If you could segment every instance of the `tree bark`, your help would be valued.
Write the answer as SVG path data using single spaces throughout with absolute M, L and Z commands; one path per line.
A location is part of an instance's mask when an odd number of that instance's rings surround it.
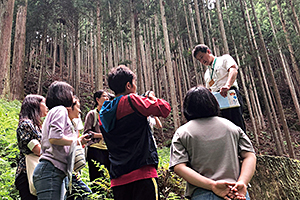
M 24 98 L 24 80 L 24 73 L 25 67 L 24 69 L 25 47 L 25 40 L 26 28 L 27 6 L 27 0 L 24 0 L 24 5 L 21 4 L 18 8 L 16 20 L 15 34 L 14 45 L 14 49 L 12 65 L 11 72 L 11 99 L 14 100 L 14 99 L 21 100 Z
M 224 25 L 223 21 L 221 8 L 220 5 L 220 0 L 216 0 L 216 5 L 218 16 L 220 28 L 221 35 L 223 43 L 224 48 L 224 52 L 225 54 L 229 54 L 228 42 L 227 41 Z
M 15 0 L 5 0 L 0 3 L 1 8 L 0 13 L 0 26 L 1 24 L 0 31 L 0 69 L 1 67 L 0 74 L 0 97 L 2 98 L 6 96 L 6 95 L 10 96 L 10 62 L 11 40 L 12 24 L 13 18 L 13 12 Z
M 103 65 L 102 61 L 101 46 L 101 20 L 100 5 L 100 1 L 98 1 L 97 6 L 97 58 L 96 75 L 96 91 L 103 89 Z
M 171 101 L 173 113 L 174 125 L 175 131 L 179 126 L 180 122 L 179 121 L 178 106 L 178 102 L 177 102 L 175 86 L 174 77 L 172 66 L 171 56 L 170 51 L 170 46 L 168 32 L 167 28 L 167 24 L 165 16 L 165 10 L 164 5 L 162 2 L 162 0 L 160 0 L 160 6 L 162 22 L 165 45 L 166 53 L 167 64 L 166 62 L 168 76 L 169 86 L 170 84 Z

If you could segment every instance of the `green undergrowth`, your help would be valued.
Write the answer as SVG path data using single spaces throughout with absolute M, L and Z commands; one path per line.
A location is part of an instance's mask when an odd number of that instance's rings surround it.
M 14 185 L 15 174 L 19 152 L 17 145 L 16 130 L 18 123 L 18 116 L 20 111 L 21 103 L 18 101 L 9 102 L 0 98 L 0 199 L 15 200 L 20 199 L 19 194 Z M 158 172 L 159 177 L 158 182 L 161 200 L 184 199 L 184 195 L 185 184 L 183 180 L 173 173 L 168 171 L 169 163 L 169 147 L 158 148 L 159 161 Z M 109 175 L 106 169 L 98 164 L 100 169 L 105 174 L 104 178 L 99 178 L 93 183 L 89 181 L 88 169 L 87 165 L 82 171 L 81 178 L 90 188 L 93 188 L 94 193 L 88 196 L 88 199 L 113 199 L 112 189 L 110 187 L 110 182 Z

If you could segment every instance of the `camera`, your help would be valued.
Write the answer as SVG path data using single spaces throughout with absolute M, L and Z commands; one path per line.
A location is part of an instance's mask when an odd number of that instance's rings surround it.
M 88 133 L 86 137 L 88 139 L 92 139 L 94 135 L 93 133 Z
M 143 94 L 141 95 L 144 97 L 149 97 L 149 95 L 151 91 L 149 90 L 147 91 Z

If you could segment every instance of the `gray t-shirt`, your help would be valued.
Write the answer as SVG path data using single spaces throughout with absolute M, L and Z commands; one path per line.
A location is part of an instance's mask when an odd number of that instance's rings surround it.
M 222 180 L 234 182 L 237 181 L 240 173 L 240 162 L 238 157 L 240 152 L 243 151 L 254 152 L 254 150 L 250 140 L 240 127 L 235 125 L 227 119 L 219 117 L 212 117 L 206 118 L 192 120 L 177 129 L 176 133 L 173 137 L 170 152 L 170 170 L 172 171 L 175 165 L 182 163 L 187 163 L 187 165 L 202 175 L 213 180 Z M 186 196 L 191 196 L 193 192 L 197 187 L 191 184 L 187 183 Z

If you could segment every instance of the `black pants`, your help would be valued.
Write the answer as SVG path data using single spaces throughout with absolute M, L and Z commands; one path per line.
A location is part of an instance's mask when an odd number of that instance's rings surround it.
M 27 175 L 28 174 L 22 173 L 17 177 L 16 181 L 15 179 L 15 184 L 18 191 L 19 189 L 19 194 L 21 198 L 21 200 L 37 200 L 37 196 L 35 196 L 30 193 L 28 180 Z
M 113 187 L 114 200 L 159 200 L 159 194 L 157 180 L 156 178 L 152 178 L 147 179 L 144 179 L 140 180 L 130 183 L 124 185 L 118 186 Z
M 87 157 L 89 169 L 89 173 L 90 179 L 91 182 L 98 178 L 103 177 L 103 172 L 101 171 L 99 171 L 99 167 L 95 166 L 98 165 L 93 162 L 96 161 L 100 163 L 100 165 L 104 165 L 107 169 L 108 170 L 110 170 L 110 166 L 109 155 L 108 150 L 104 150 L 92 147 L 88 147 Z
M 246 134 L 246 129 L 244 120 L 242 115 L 243 113 L 243 101 L 242 97 L 239 92 L 236 88 L 232 88 L 230 89 L 234 89 L 238 98 L 240 105 L 240 107 L 234 108 L 225 109 L 221 110 L 221 116 L 229 120 L 235 124 L 236 125 L 242 128 L 242 129 Z

